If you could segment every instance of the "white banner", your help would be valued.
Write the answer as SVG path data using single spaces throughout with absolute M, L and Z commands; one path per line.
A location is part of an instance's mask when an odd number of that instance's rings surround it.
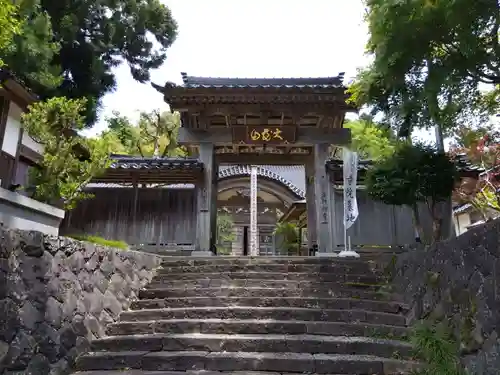
M 344 147 L 343 152 L 343 167 L 344 189 L 344 225 L 346 230 L 352 226 L 357 218 L 359 213 L 358 210 L 356 193 L 358 162 L 358 154 Z

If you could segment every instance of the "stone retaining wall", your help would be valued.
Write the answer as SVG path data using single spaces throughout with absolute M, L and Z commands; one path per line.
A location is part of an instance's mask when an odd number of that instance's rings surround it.
M 128 309 L 140 289 L 151 280 L 160 264 L 160 259 L 157 255 L 128 251 L 122 251 L 60 237 L 47 236 L 34 231 L 16 231 L 0 228 L 0 374 L 14 374 L 53 375 L 66 374 L 78 355 L 88 350 L 90 340 L 104 335 L 106 325 L 115 321 L 122 311 Z
M 394 268 L 395 276 L 392 284 L 397 288 L 396 292 L 401 293 L 412 308 L 408 317 L 409 321 L 426 318 L 433 320 L 449 319 L 462 348 L 462 360 L 471 375 L 481 375 L 498 374 L 500 365 L 500 219 L 473 229 L 450 241 L 433 246 L 430 250 L 414 249 L 399 256 Z

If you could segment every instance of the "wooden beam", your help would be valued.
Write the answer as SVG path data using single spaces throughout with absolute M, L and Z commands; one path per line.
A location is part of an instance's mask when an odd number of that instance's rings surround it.
M 348 145 L 351 141 L 351 130 L 347 128 L 330 129 L 328 128 L 304 128 L 298 127 L 297 132 L 297 139 L 295 145 L 331 144 L 340 145 Z M 204 131 L 193 130 L 181 127 L 178 134 L 178 143 L 181 145 L 186 145 L 206 143 L 210 143 L 223 145 L 225 144 L 229 145 L 233 143 L 232 133 L 226 129 L 216 129 Z
M 239 154 L 220 154 L 216 155 L 216 162 L 223 164 L 255 164 L 260 165 L 264 164 L 281 165 L 297 165 L 304 164 L 308 160 L 312 158 L 312 155 L 302 155 L 280 154 L 245 154 L 241 153 Z

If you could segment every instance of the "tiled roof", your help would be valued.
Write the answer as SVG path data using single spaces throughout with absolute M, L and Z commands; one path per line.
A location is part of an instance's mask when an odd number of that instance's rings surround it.
M 453 214 L 458 214 L 466 211 L 473 206 L 471 205 L 473 204 L 467 203 L 453 208 Z
M 295 193 L 298 197 L 303 198 L 305 197 L 305 172 L 303 166 L 273 166 L 263 165 L 258 167 L 257 171 L 259 176 L 266 177 L 279 182 L 286 186 Z M 251 167 L 247 165 L 234 165 L 230 166 L 219 166 L 219 178 L 224 178 L 242 175 L 250 175 Z
M 87 188 L 119 188 L 130 189 L 134 186 L 130 183 L 122 183 L 124 184 L 116 183 L 90 183 L 84 186 Z M 148 184 L 149 187 L 167 189 L 194 189 L 194 184 Z
M 339 75 L 334 77 L 306 78 L 232 78 L 210 77 L 203 77 L 189 76 L 185 73 L 181 73 L 183 80 L 184 86 L 194 88 L 198 87 L 211 88 L 220 88 L 224 87 L 231 88 L 272 88 L 303 88 L 307 87 L 312 88 L 339 88 L 343 87 L 344 73 L 339 73 Z
M 26 92 L 33 96 L 34 99 L 38 99 L 38 96 L 34 93 L 33 92 L 30 87 L 28 87 L 24 80 L 19 77 L 7 68 L 3 67 L 4 68 L 0 68 L 0 84 L 5 80 L 11 79 L 12 80 L 22 87 Z
M 305 167 L 300 165 L 291 166 L 263 165 L 258 167 L 258 174 L 282 183 L 295 193 L 299 198 L 305 198 Z M 224 165 L 219 166 L 219 179 L 250 174 L 250 167 L 243 165 L 234 165 L 230 166 Z M 86 185 L 87 188 L 131 188 L 133 184 L 127 183 L 91 183 Z M 161 188 L 172 189 L 191 189 L 195 186 L 191 184 L 152 184 L 151 186 L 157 185 Z M 142 165 L 137 161 L 138 157 L 130 157 L 134 162 L 132 168 L 136 165 Z
M 466 154 L 459 154 L 455 156 L 455 160 L 457 164 L 458 169 L 463 172 L 476 172 L 481 173 L 485 171 L 482 167 L 475 165 L 472 164 L 468 158 Z
M 181 169 L 202 170 L 204 164 L 195 158 L 146 158 L 131 156 L 116 155 L 115 154 L 110 156 L 113 161 L 109 168 L 114 169 L 145 169 L 149 170 L 158 169 L 163 169 L 179 170 Z

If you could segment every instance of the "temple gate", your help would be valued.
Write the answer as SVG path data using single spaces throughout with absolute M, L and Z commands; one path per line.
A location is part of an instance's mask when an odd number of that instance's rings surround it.
M 332 204 L 330 182 L 325 163 L 336 146 L 344 146 L 351 142 L 350 130 L 343 128 L 345 113 L 356 109 L 346 103 L 347 96 L 343 84 L 343 72 L 336 77 L 320 78 L 265 79 L 210 78 L 195 77 L 182 73 L 184 83 L 181 87 L 168 82 L 164 87 L 154 85 L 164 96 L 172 111 L 181 112 L 181 126 L 178 137 L 179 144 L 186 146 L 192 155 L 197 157 L 204 166 L 202 178 L 197 181 L 196 190 L 197 240 L 195 248 L 198 255 L 207 255 L 215 249 L 216 231 L 218 169 L 220 165 L 234 164 L 254 166 L 266 164 L 279 165 L 305 165 L 307 182 L 306 189 L 308 236 L 309 245 L 317 244 L 319 254 L 333 254 L 335 240 L 332 223 L 343 218 L 338 218 Z

